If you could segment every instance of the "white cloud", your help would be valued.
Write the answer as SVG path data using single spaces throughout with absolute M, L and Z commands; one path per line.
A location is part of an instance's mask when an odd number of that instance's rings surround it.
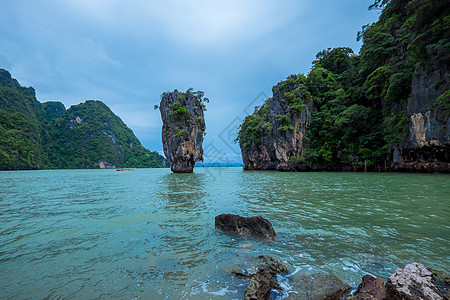
M 286 0 L 281 4 L 275 1 L 239 0 L 218 1 L 204 0 L 171 0 L 163 1 L 155 0 L 151 1 L 137 0 L 127 2 L 114 0 L 79 0 L 75 1 L 67 0 L 66 4 L 76 13 L 81 14 L 87 21 L 98 25 L 113 28 L 122 34 L 136 35 L 141 37 L 145 37 L 153 32 L 160 32 L 180 43 L 188 43 L 190 47 L 223 46 L 238 41 L 256 38 L 289 23 L 299 13 L 299 3 L 292 0 Z
M 159 110 L 154 111 L 154 104 L 147 103 L 149 104 L 140 103 L 138 107 L 134 104 L 113 104 L 109 106 L 115 114 L 121 117 L 121 118 L 129 127 L 136 128 L 145 128 L 160 129 L 162 125 Z

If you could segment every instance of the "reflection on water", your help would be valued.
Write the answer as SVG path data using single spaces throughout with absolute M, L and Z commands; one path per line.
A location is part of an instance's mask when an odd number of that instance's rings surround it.
M 138 169 L 133 172 L 116 172 L 109 170 L 88 170 L 13 172 L 0 172 L 0 281 L 4 298 L 96 298 L 103 297 L 159 299 L 178 299 L 241 298 L 248 282 L 234 277 L 228 272 L 235 267 L 250 267 L 252 259 L 261 254 L 277 255 L 290 266 L 292 272 L 309 273 L 319 271 L 331 272 L 353 286 L 358 284 L 362 275 L 371 274 L 385 279 L 397 268 L 414 261 L 449 272 L 450 205 L 447 198 L 450 193 L 450 177 L 446 175 L 406 174 L 297 173 L 263 172 L 244 172 L 239 168 L 197 168 L 194 174 L 173 174 L 167 169 Z M 271 221 L 278 235 L 274 242 L 266 242 L 230 236 L 214 229 L 214 217 L 222 213 L 237 213 L 245 216 L 260 215 Z
M 178 174 L 170 173 L 163 176 L 164 189 L 158 191 L 162 197 L 166 198 L 168 202 L 165 208 L 177 211 L 185 209 L 187 211 L 205 209 L 205 199 L 206 193 L 205 188 L 207 177 L 203 174 L 190 173 L 184 174 Z

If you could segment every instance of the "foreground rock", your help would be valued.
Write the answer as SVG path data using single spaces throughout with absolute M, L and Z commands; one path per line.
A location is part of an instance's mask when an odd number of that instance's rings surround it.
M 351 296 L 345 299 L 352 300 L 380 300 L 385 299 L 386 293 L 386 289 L 384 283 L 382 279 L 373 277 L 369 275 L 367 275 L 362 278 L 362 283 L 358 287 L 355 293 Z
M 270 299 L 271 289 L 280 291 L 283 290 L 276 279 L 276 274 L 285 274 L 289 273 L 289 269 L 286 264 L 270 256 L 258 256 L 258 265 L 256 274 L 250 274 L 245 271 L 234 275 L 241 277 L 250 277 L 250 281 L 245 291 L 244 300 L 261 300 Z
M 343 282 L 335 276 L 331 274 L 317 273 L 318 274 L 309 275 L 299 274 L 293 277 L 291 283 L 295 292 L 290 293 L 287 299 L 294 300 L 324 300 L 322 299 L 331 300 L 339 300 L 343 297 L 348 294 L 351 289 L 349 285 Z
M 274 239 L 276 235 L 271 223 L 265 219 L 260 216 L 254 217 L 242 217 L 238 215 L 228 214 L 222 214 L 215 217 L 215 228 L 222 230 L 226 232 L 246 237 L 254 237 L 264 239 Z
M 440 272 L 433 274 L 430 270 L 426 269 L 422 264 L 416 263 L 405 265 L 404 269 L 396 269 L 395 273 L 388 278 L 386 285 L 386 299 L 394 299 L 392 300 L 403 299 L 409 300 L 418 299 L 432 300 L 439 299 L 448 299 L 449 278 L 447 274 Z
M 159 108 L 161 113 L 161 117 L 163 122 L 162 131 L 162 140 L 164 153 L 172 171 L 176 173 L 192 173 L 196 161 L 203 161 L 203 149 L 202 145 L 206 127 L 203 114 L 204 106 L 205 98 L 203 98 L 203 92 L 192 92 L 189 90 L 184 93 L 174 90 L 173 92 L 163 93 Z

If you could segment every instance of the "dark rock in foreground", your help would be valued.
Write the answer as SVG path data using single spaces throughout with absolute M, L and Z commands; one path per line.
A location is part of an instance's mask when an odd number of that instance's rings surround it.
M 427 269 L 432 272 L 432 281 L 439 291 L 439 294 L 444 298 L 442 299 L 450 300 L 450 275 L 442 271 L 432 270 L 434 269 Z
M 203 149 L 202 145 L 206 127 L 203 114 L 204 106 L 203 102 L 207 98 L 203 98 L 203 92 L 192 92 L 189 90 L 184 93 L 174 90 L 173 92 L 163 93 L 159 108 L 161 113 L 161 117 L 163 122 L 162 131 L 162 140 L 164 153 L 173 173 L 192 173 L 196 161 L 203 161 Z
M 271 223 L 265 219 L 260 216 L 254 217 L 242 217 L 238 215 L 228 214 L 223 214 L 215 217 L 215 228 L 222 230 L 226 232 L 246 237 L 253 237 L 265 239 L 274 239 L 276 235 Z
M 386 289 L 383 280 L 380 278 L 376 278 L 369 275 L 365 275 L 362 279 L 362 283 L 358 287 L 355 293 L 351 296 L 345 299 L 352 300 L 380 300 L 385 299 L 386 293 Z
M 427 269 L 422 264 L 416 263 L 405 265 L 404 269 L 396 269 L 395 273 L 388 278 L 386 285 L 386 299 L 398 300 L 403 299 L 409 300 L 418 299 L 434 300 L 437 299 L 449 299 L 448 297 L 449 279 L 447 274 L 441 272 L 433 276 L 433 273 Z
M 294 300 L 324 300 L 322 299 L 331 300 L 340 300 L 352 289 L 349 285 L 343 282 L 335 276 L 331 274 L 318 273 L 311 275 L 298 275 L 293 277 L 291 283 L 295 292 L 292 292 L 287 299 Z
M 256 274 L 250 275 L 250 281 L 245 291 L 245 300 L 261 300 L 270 299 L 270 294 L 272 289 L 281 291 L 282 289 L 277 280 L 276 279 L 276 274 L 285 274 L 289 273 L 289 269 L 286 264 L 270 256 L 258 256 L 258 268 Z

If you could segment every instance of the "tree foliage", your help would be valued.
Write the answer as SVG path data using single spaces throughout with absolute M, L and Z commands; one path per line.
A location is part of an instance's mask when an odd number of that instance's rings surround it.
M 6 70 L 0 70 L 0 169 L 83 168 L 98 168 L 101 160 L 118 167 L 162 167 L 165 159 L 157 153 L 148 150 L 143 147 L 130 129 L 102 102 L 90 100 L 78 105 L 72 106 L 67 111 L 61 102 L 51 102 L 41 103 L 37 101 L 34 95 L 34 89 L 21 87 Z
M 307 144 L 307 152 L 300 157 L 294 156 L 291 161 L 307 163 L 310 167 L 319 165 L 327 167 L 348 165 L 354 166 L 382 164 L 388 156 L 390 149 L 405 142 L 408 126 L 406 110 L 411 94 L 411 88 L 415 70 L 419 67 L 432 72 L 440 68 L 444 68 L 450 64 L 450 8 L 448 1 L 424 0 L 376 0 L 369 9 L 383 9 L 379 20 L 372 24 L 364 25 L 357 37 L 364 42 L 359 55 L 355 55 L 352 49 L 347 47 L 329 48 L 319 52 L 312 64 L 312 69 L 306 77 L 302 75 L 293 75 L 277 85 L 275 93 L 284 87 L 288 87 L 294 78 L 302 78 L 302 85 L 297 89 L 284 91 L 283 102 L 301 103 L 297 100 L 306 94 L 314 100 L 314 107 L 304 140 Z M 268 114 L 268 106 L 265 104 L 244 120 L 238 138 L 244 148 L 261 142 L 264 137 L 264 114 Z M 448 78 L 442 77 L 431 87 L 441 92 L 435 103 L 443 109 L 444 113 L 450 111 L 448 92 Z M 285 122 L 278 130 L 285 131 L 293 129 L 292 124 Z M 306 107 L 299 105 L 296 110 L 290 110 L 288 114 L 299 113 Z

